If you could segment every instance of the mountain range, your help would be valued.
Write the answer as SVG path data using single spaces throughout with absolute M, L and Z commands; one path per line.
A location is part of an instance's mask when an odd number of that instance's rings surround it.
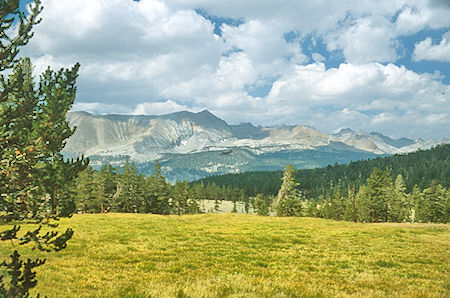
M 287 164 L 292 164 L 297 168 L 310 168 L 385 155 L 410 152 L 420 149 L 427 149 L 441 143 L 448 143 L 449 139 L 414 140 L 406 138 L 394 139 L 377 132 L 368 133 L 344 129 L 335 134 L 325 134 L 312 127 L 299 125 L 291 126 L 262 127 L 247 123 L 231 126 L 205 109 L 204 111 L 197 113 L 183 111 L 165 115 L 152 116 L 144 115 L 95 115 L 85 112 L 68 112 L 67 118 L 71 125 L 77 127 L 73 136 L 69 139 L 63 152 L 67 158 L 83 155 L 89 157 L 94 168 L 109 163 L 120 167 L 128 159 L 133 160 L 142 173 L 147 174 L 152 172 L 155 161 L 159 160 L 166 177 L 171 181 L 178 179 L 194 180 L 214 174 L 235 173 L 244 171 L 275 170 L 281 169 Z

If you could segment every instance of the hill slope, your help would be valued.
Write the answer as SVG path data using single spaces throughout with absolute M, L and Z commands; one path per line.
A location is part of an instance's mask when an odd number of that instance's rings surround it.
M 254 126 L 250 123 L 243 123 L 239 125 L 229 125 L 206 110 L 198 113 L 182 112 L 156 116 L 134 115 L 94 115 L 84 112 L 70 112 L 67 117 L 72 126 L 78 127 L 75 133 L 69 140 L 63 152 L 66 157 L 75 157 L 83 154 L 91 159 L 91 165 L 98 167 L 104 164 L 110 163 L 116 166 L 122 166 L 127 158 L 135 161 L 143 174 L 151 174 L 154 162 L 159 159 L 167 178 L 171 181 L 188 179 L 192 180 L 215 174 L 236 173 L 248 171 L 269 170 L 279 170 L 287 163 L 292 163 L 298 168 L 313 168 L 336 163 L 341 163 L 383 155 L 412 151 L 421 148 L 427 148 L 447 140 L 431 140 L 427 141 L 404 139 L 394 140 L 379 133 L 368 134 L 347 129 L 333 135 L 323 133 L 311 127 L 299 125 L 291 126 L 266 127 Z
M 419 151 L 407 154 L 391 156 L 353 162 L 316 169 L 302 169 L 297 172 L 296 177 L 297 181 L 300 182 L 300 188 L 311 198 L 316 198 L 326 192 L 330 192 L 334 186 L 341 185 L 344 192 L 348 186 L 356 186 L 357 188 L 366 182 L 374 167 L 382 169 L 389 168 L 393 177 L 398 174 L 402 174 L 408 191 L 416 184 L 422 189 L 427 188 L 433 179 L 446 188 L 450 187 L 450 144 L 438 146 L 432 149 Z M 193 183 L 202 183 L 206 184 L 214 182 L 220 186 L 224 185 L 245 189 L 248 195 L 254 196 L 258 193 L 271 194 L 276 194 L 281 184 L 282 171 L 265 171 L 250 173 L 230 174 L 219 176 L 214 176 L 199 180 Z

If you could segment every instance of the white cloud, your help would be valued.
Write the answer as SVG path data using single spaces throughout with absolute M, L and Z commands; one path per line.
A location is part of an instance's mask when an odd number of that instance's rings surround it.
M 403 67 L 399 67 L 392 64 L 385 65 L 374 63 L 360 65 L 346 64 L 341 64 L 339 68 L 326 69 L 322 63 L 309 64 L 311 65 L 293 67 L 290 73 L 280 78 L 274 85 L 268 97 L 267 107 L 278 106 L 285 106 L 293 113 L 278 116 L 286 123 L 303 123 L 315 126 L 328 131 L 345 126 L 371 131 L 378 130 L 398 135 L 400 131 L 418 135 L 423 131 L 435 130 L 434 134 L 439 133 L 443 135 L 450 135 L 450 87 L 434 80 L 432 75 L 415 73 Z M 441 116 L 437 122 L 428 121 L 425 128 L 422 119 L 434 114 L 439 115 L 447 115 L 446 119 Z
M 191 110 L 192 111 L 198 111 L 198 109 L 191 109 L 184 105 L 181 105 L 171 100 L 163 102 L 153 102 L 139 103 L 136 107 L 131 114 L 136 115 L 161 115 L 181 111 Z
M 432 44 L 431 38 L 429 37 L 424 40 L 420 42 L 415 44 L 414 52 L 412 57 L 414 61 L 429 60 L 439 61 L 446 62 L 450 62 L 450 31 L 449 31 L 443 35 L 442 39 L 439 44 Z
M 71 110 L 72 111 L 85 111 L 94 114 L 129 114 L 132 110 L 128 107 L 124 105 L 106 104 L 108 103 L 90 102 L 88 103 L 84 102 L 75 102 Z
M 182 110 L 198 110 L 206 108 L 230 122 L 252 121 L 257 124 L 308 124 L 329 131 L 335 128 L 349 126 L 359 129 L 389 131 L 399 130 L 410 136 L 424 136 L 434 129 L 442 131 L 442 127 L 450 127 L 449 96 L 448 85 L 441 84 L 442 76 L 416 73 L 403 67 L 392 64 L 383 65 L 378 63 L 396 63 L 400 46 L 397 37 L 418 32 L 425 29 L 440 29 L 450 27 L 449 8 L 440 0 L 362 0 L 357 3 L 346 0 L 327 1 L 269 0 L 231 0 L 227 1 L 189 0 L 43 0 L 42 23 L 36 26 L 35 35 L 23 54 L 32 57 L 38 74 L 49 65 L 55 68 L 72 66 L 77 61 L 81 66 L 75 109 L 101 113 L 167 113 Z M 414 59 L 448 61 L 448 31 L 439 44 L 433 44 L 427 38 L 416 45 Z M 322 41 L 327 50 L 341 52 L 346 63 L 334 68 L 326 69 L 327 55 L 319 49 L 306 49 L 305 40 Z M 215 25 L 197 12 L 201 8 L 207 15 L 241 20 L 238 26 L 221 24 L 221 36 L 215 34 Z M 267 96 L 252 91 L 263 87 L 270 90 Z M 292 32 L 293 40 L 286 41 L 285 35 Z M 310 50 L 313 63 L 306 55 Z
M 327 36 L 328 48 L 330 51 L 342 49 L 347 61 L 348 62 L 361 64 L 371 62 L 391 62 L 397 59 L 395 36 L 393 26 L 386 18 L 380 17 L 365 17 L 357 20 L 348 25 L 341 28 L 334 32 L 330 32 Z
M 190 80 L 206 72 L 214 72 L 226 48 L 223 40 L 213 33 L 213 24 L 191 10 L 171 10 L 163 1 L 145 0 L 139 2 L 118 0 L 105 1 L 79 0 L 71 1 L 43 0 L 42 23 L 36 26 L 34 37 L 23 54 L 33 57 L 35 62 L 44 61 L 56 67 L 71 65 L 78 61 L 81 65 L 78 93 L 78 100 L 85 102 L 94 101 L 107 101 L 118 104 L 125 100 L 134 105 L 144 100 L 159 100 L 165 96 L 165 90 L 174 86 Z
M 320 53 L 314 52 L 312 55 L 312 59 L 316 62 L 325 62 L 326 58 L 322 55 Z
M 415 0 L 411 1 L 406 1 L 403 8 L 398 15 L 395 23 L 396 29 L 396 33 L 399 35 L 407 35 L 415 33 L 425 29 L 435 29 L 444 28 L 450 26 L 450 18 L 448 17 L 450 8 L 444 1 L 440 4 L 439 1 L 433 0 L 428 1 Z

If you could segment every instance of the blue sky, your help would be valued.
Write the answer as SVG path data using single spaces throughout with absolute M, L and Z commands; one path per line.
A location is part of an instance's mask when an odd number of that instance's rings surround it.
M 352 1 L 248 0 L 211 1 L 207 0 L 75 0 L 43 0 L 42 23 L 35 27 L 35 36 L 22 54 L 32 57 L 37 75 L 49 65 L 54 68 L 69 67 L 78 61 L 82 64 L 74 110 L 84 110 L 94 113 L 161 114 L 184 110 L 196 111 L 209 110 L 229 123 L 250 122 L 263 125 L 300 124 L 313 126 L 325 132 L 332 132 L 348 126 L 355 130 L 378 131 L 394 137 L 405 136 L 415 138 L 450 137 L 450 2 L 445 0 L 370 0 Z

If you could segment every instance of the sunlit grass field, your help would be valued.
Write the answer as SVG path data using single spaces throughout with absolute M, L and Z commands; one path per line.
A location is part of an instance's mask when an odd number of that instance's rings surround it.
M 75 215 L 70 219 L 63 219 L 58 229 L 73 228 L 75 233 L 67 248 L 59 253 L 45 253 L 9 243 L 0 243 L 0 263 L 14 247 L 33 257 L 47 257 L 47 263 L 38 269 L 38 284 L 33 294 L 40 293 L 49 297 L 235 297 L 326 297 L 330 296 L 383 297 L 387 296 L 404 297 L 450 297 L 449 267 L 450 253 L 450 225 L 388 224 L 361 224 L 309 218 L 281 218 L 239 214 L 212 214 L 181 216 L 166 216 L 135 214 L 104 214 L 100 215 Z

